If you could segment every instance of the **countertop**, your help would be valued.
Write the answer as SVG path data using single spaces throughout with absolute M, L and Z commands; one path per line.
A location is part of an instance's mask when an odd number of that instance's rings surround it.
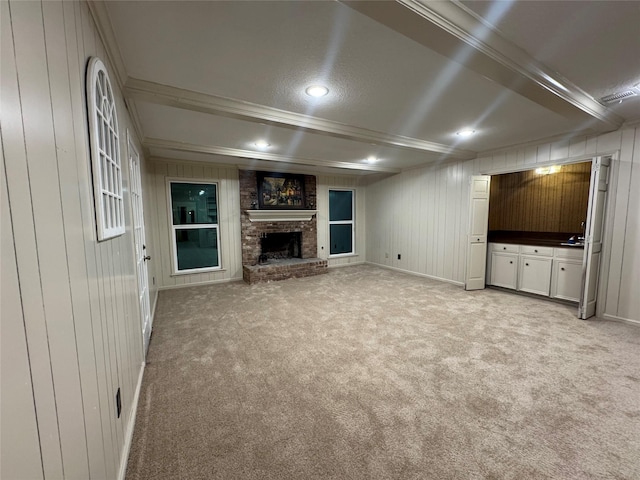
M 567 244 L 568 240 L 573 236 L 578 234 L 566 233 L 532 232 L 502 231 L 490 231 L 488 235 L 488 241 L 492 243 L 501 243 L 538 246 L 584 249 L 584 244 L 571 245 Z

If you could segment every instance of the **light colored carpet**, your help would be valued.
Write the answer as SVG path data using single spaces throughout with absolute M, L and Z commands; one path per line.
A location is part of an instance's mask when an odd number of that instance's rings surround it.
M 577 320 L 574 307 L 493 290 L 466 292 L 460 287 L 369 266 L 332 269 L 327 275 L 249 286 L 239 282 L 161 292 L 144 378 L 127 474 L 127 479 L 528 479 L 640 478 L 640 327 L 615 322 Z

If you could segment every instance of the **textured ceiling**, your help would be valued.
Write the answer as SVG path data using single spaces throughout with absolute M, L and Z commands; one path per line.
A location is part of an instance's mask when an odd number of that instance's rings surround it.
M 580 87 L 596 99 L 621 90 L 631 88 L 640 82 L 640 1 L 586 1 L 529 1 L 505 2 L 508 6 L 494 25 L 504 36 L 527 51 L 532 56 Z M 615 112 L 628 120 L 640 119 L 640 90 L 638 96 L 610 107 Z M 490 18 L 494 2 L 476 0 L 461 2 L 483 18 Z
M 472 158 L 478 152 L 578 131 L 584 125 L 516 85 L 506 87 L 499 77 L 484 74 L 471 64 L 482 54 L 464 42 L 444 56 L 442 48 L 429 48 L 399 28 L 391 28 L 340 2 L 105 2 L 108 15 L 98 23 L 109 23 L 124 65 L 125 86 L 137 79 L 182 90 L 167 95 L 178 99 L 184 90 L 209 95 L 189 105 L 160 102 L 154 89 L 129 99 L 135 106 L 148 148 L 164 156 L 184 156 L 190 147 L 200 160 L 209 151 L 212 161 L 220 161 L 220 151 L 238 159 L 250 157 L 256 138 L 268 138 L 271 157 L 255 153 L 261 161 L 326 167 L 355 168 L 361 173 L 377 168 L 362 161 L 372 154 L 381 158 L 376 167 L 390 171 L 448 159 L 441 149 L 454 147 L 458 158 Z M 526 22 L 527 17 L 542 23 L 552 9 L 544 7 L 502 9 L 500 19 L 487 10 L 486 2 L 464 2 L 478 14 L 488 16 L 507 38 L 588 92 L 605 90 L 620 80 L 616 74 L 601 75 L 600 81 L 581 72 L 594 46 L 575 41 L 571 45 L 578 60 L 567 61 L 568 42 L 545 36 L 545 41 L 534 42 L 535 29 Z M 244 111 L 241 117 L 220 113 L 206 102 L 229 101 Z M 330 95 L 316 100 L 304 94 L 304 87 L 318 83 L 329 86 Z M 478 134 L 464 141 L 454 133 L 466 126 L 473 126 Z M 301 118 L 317 119 L 321 127 L 312 131 L 295 127 L 305 122 Z M 417 148 L 397 148 L 395 136 L 409 137 Z M 625 15 L 594 12 L 586 16 L 599 15 L 608 22 Z M 628 119 L 635 114 L 625 103 L 617 111 Z M 624 76 L 633 74 L 633 62 L 628 62 Z M 619 36 L 633 37 L 630 25 Z M 572 25 L 574 30 L 584 38 L 580 25 Z M 274 113 L 278 118 L 273 122 L 264 120 Z M 559 29 L 558 18 L 547 18 Z M 576 5 L 563 7 L 575 14 Z M 554 64 L 567 65 L 566 72 Z M 630 15 L 634 9 L 620 8 Z M 345 130 L 336 138 L 335 132 Z

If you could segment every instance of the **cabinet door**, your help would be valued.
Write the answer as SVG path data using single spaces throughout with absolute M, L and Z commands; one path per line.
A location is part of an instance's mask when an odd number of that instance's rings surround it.
M 521 256 L 519 272 L 520 275 L 519 290 L 531 293 L 548 296 L 550 292 L 552 259 L 528 256 Z
M 556 298 L 573 301 L 579 301 L 581 289 L 582 275 L 582 262 L 573 260 L 555 260 L 553 264 L 552 285 L 551 297 Z
M 505 253 L 494 252 L 492 253 L 491 268 L 491 285 L 507 288 L 516 289 L 517 285 L 518 263 L 518 255 Z

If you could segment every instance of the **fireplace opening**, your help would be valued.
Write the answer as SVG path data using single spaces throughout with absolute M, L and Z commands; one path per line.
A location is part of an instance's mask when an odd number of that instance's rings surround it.
M 285 233 L 266 233 L 261 235 L 261 253 L 259 257 L 259 263 L 265 263 L 271 260 L 280 260 L 294 258 L 302 258 L 302 232 L 287 232 Z

